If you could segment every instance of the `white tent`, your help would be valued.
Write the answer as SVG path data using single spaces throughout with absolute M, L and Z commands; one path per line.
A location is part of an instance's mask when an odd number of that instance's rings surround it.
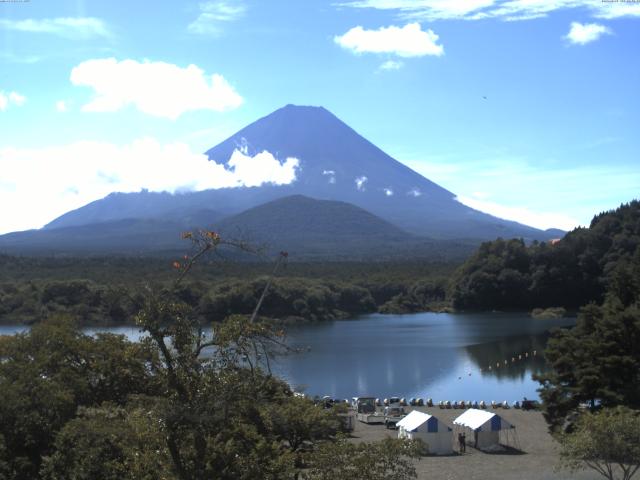
M 439 455 L 451 454 L 453 452 L 452 441 L 452 429 L 433 416 L 416 410 L 414 410 L 396 424 L 398 431 L 398 438 L 419 439 L 423 441 L 427 446 L 429 453 Z
M 516 428 L 496 413 L 477 409 L 469 409 L 454 420 L 454 426 L 460 427 L 468 431 L 473 437 L 466 440 L 473 440 L 473 444 L 476 448 L 488 450 L 498 448 L 500 444 L 500 432 L 505 431 L 506 442 L 508 442 L 508 432 Z

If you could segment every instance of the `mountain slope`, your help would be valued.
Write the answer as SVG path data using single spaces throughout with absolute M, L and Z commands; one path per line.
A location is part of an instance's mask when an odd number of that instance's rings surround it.
M 438 260 L 464 259 L 476 245 L 469 242 L 435 241 L 410 234 L 362 209 L 344 202 L 317 200 L 298 195 L 293 195 L 272 201 L 217 221 L 208 210 L 181 222 L 152 219 L 130 219 L 14 233 L 0 236 L 0 252 L 43 255 L 100 254 L 106 253 L 135 254 L 180 254 L 190 247 L 181 238 L 180 233 L 186 230 L 205 227 L 219 232 L 226 238 L 246 241 L 253 246 L 266 248 L 266 254 L 282 250 L 289 251 L 293 260 L 345 260 L 419 258 Z
M 460 242 L 433 241 L 405 232 L 394 225 L 352 204 L 336 201 L 314 199 L 297 194 L 266 203 L 220 221 L 215 226 L 223 236 L 241 238 L 255 244 L 264 244 L 270 251 L 286 250 L 296 258 L 361 259 L 367 257 L 392 258 L 415 256 L 444 259 L 465 257 L 471 250 L 472 244 Z
M 120 254 L 138 254 L 183 251 L 188 247 L 181 238 L 181 232 L 195 228 L 208 228 L 221 217 L 219 213 L 208 210 L 199 210 L 181 218 L 177 221 L 152 218 L 113 220 L 85 225 L 75 225 L 57 228 L 16 232 L 0 236 L 0 252 L 4 252 L 35 255 L 64 254 L 99 254 L 103 253 Z
M 453 194 L 392 158 L 322 107 L 312 107 L 288 105 L 249 125 L 215 147 L 205 152 L 211 160 L 224 164 L 236 148 L 243 148 L 251 155 L 266 150 L 283 160 L 288 157 L 299 158 L 300 166 L 296 181 L 288 186 L 279 188 L 283 195 L 297 193 L 323 199 L 346 201 L 365 209 L 411 232 L 435 238 L 461 238 L 492 239 L 500 236 L 539 239 L 550 238 L 548 233 L 514 222 L 503 220 L 477 211 L 458 202 Z

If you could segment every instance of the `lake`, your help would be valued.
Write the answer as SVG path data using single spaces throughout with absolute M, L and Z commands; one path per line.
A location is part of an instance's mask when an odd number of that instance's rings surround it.
M 288 328 L 288 344 L 305 351 L 280 358 L 272 366 L 274 371 L 295 387 L 311 395 L 328 395 L 339 398 L 368 395 L 382 398 L 391 396 L 432 398 L 438 400 L 515 401 L 524 398 L 539 398 L 536 390 L 539 385 L 531 379 L 531 374 L 544 371 L 545 365 L 542 354 L 550 328 L 574 325 L 576 319 L 539 320 L 522 313 L 480 313 L 466 314 L 421 313 L 400 315 L 366 315 L 357 319 L 304 325 Z M 133 340 L 140 336 L 136 327 L 115 327 L 102 329 L 87 328 L 87 334 L 98 330 L 124 334 Z M 0 334 L 11 334 L 26 328 L 17 326 L 0 326 Z

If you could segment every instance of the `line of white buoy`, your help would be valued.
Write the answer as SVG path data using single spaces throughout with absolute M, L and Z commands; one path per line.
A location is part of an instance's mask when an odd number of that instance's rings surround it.
M 528 359 L 530 357 L 529 352 L 525 352 L 525 353 L 512 356 L 510 362 L 506 359 L 502 362 L 496 362 L 495 367 L 497 369 L 501 367 L 501 365 L 507 366 L 509 363 L 515 363 L 515 362 Z M 531 353 L 531 357 L 537 356 L 537 350 L 533 350 Z M 493 365 L 489 365 L 486 370 L 490 371 L 494 368 Z M 480 371 L 484 371 L 481 368 Z
M 506 400 L 501 402 L 492 401 L 488 403 L 484 401 L 447 401 L 442 400 L 436 403 L 430 398 L 421 398 L 415 397 L 408 400 L 402 397 L 390 397 L 385 399 L 375 398 L 375 405 L 379 407 L 396 405 L 401 406 L 421 406 L 432 407 L 436 406 L 442 409 L 465 409 L 469 408 L 482 409 L 494 409 L 501 408 L 506 409 L 513 408 L 517 409 L 531 407 L 533 402 L 524 398 L 523 402 L 517 401 L 510 403 Z M 343 403 L 350 404 L 353 403 L 346 399 L 334 399 L 328 396 L 320 398 L 316 396 L 314 400 L 328 404 L 336 404 Z M 295 393 L 297 395 L 304 396 L 304 394 Z

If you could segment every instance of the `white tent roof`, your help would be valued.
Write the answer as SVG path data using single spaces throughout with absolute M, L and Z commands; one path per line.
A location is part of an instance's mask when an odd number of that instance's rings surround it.
M 433 416 L 416 410 L 413 410 L 406 416 L 399 421 L 396 425 L 398 427 L 402 427 L 408 431 L 414 431 L 420 426 L 428 421 L 431 417 Z
M 473 430 L 491 430 L 493 431 L 512 428 L 511 424 L 510 424 L 495 413 L 477 409 L 469 409 L 454 420 L 453 424 L 464 426 L 472 429 Z

